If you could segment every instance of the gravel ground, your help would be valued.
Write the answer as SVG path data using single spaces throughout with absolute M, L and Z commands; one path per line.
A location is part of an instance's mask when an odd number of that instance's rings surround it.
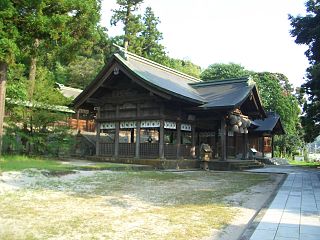
M 267 175 L 228 173 L 200 172 L 164 173 L 158 172 L 123 172 L 101 171 L 79 171 L 74 174 L 62 176 L 48 176 L 37 170 L 26 170 L 21 172 L 5 172 L 0 174 L 0 239 L 131 239 L 225 239 L 232 240 L 242 233 L 246 224 L 260 208 L 273 191 L 280 180 L 280 175 Z

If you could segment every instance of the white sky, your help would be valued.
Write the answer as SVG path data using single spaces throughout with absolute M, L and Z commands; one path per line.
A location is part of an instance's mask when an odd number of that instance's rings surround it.
M 227 63 L 232 62 L 240 64 L 249 70 L 260 71 L 278 72 L 286 75 L 294 86 L 300 86 L 304 81 L 305 70 L 309 65 L 304 53 L 307 47 L 295 44 L 288 31 L 291 29 L 288 14 L 296 15 L 305 13 L 304 0 L 145 0 L 140 10 L 144 11 L 145 7 L 150 6 L 161 22 L 157 28 L 163 33 L 162 43 L 171 57 L 190 60 L 204 69 L 209 65 L 215 63 Z M 102 16 L 101 25 L 107 27 L 109 36 L 122 35 L 122 26 L 110 26 L 111 10 L 117 8 L 116 0 L 102 0 Z

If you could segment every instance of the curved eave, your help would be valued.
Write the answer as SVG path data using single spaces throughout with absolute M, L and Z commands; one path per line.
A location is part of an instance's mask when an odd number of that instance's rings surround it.
M 205 101 L 201 101 L 196 99 L 187 97 L 169 90 L 161 87 L 155 84 L 154 84 L 147 80 L 142 77 L 134 71 L 131 70 L 130 67 L 129 67 L 120 60 L 119 62 L 123 68 L 130 72 L 133 76 L 144 84 L 148 85 L 150 87 L 155 89 L 159 91 L 181 99 L 185 101 L 190 102 L 197 104 L 203 104 L 207 103 Z M 137 82 L 138 84 L 140 83 L 138 82 Z
M 89 97 L 88 94 L 92 88 L 94 88 L 105 76 L 109 70 L 111 66 L 112 66 L 115 59 L 115 56 L 113 55 L 110 60 L 100 71 L 94 79 L 79 95 L 72 101 L 72 105 L 76 108 L 77 108 L 83 104 L 87 99 Z M 101 83 L 100 85 L 103 83 L 101 81 Z M 98 88 L 101 86 L 96 87 Z
M 252 97 L 256 98 L 254 100 L 257 105 L 257 109 L 260 113 L 261 114 L 260 117 L 263 118 L 267 118 L 267 115 L 262 105 L 261 100 L 261 99 L 257 90 L 257 88 L 255 84 L 249 86 L 251 86 L 250 92 L 249 90 L 247 94 L 239 103 L 235 104 L 235 108 L 240 108 L 244 103 L 250 96 L 251 94 L 255 95 Z
M 148 89 L 152 92 L 153 89 L 158 91 L 154 91 L 154 93 L 158 92 L 170 95 L 170 96 L 178 98 L 184 101 L 199 105 L 206 103 L 204 100 L 200 100 L 193 98 L 188 97 L 169 90 L 161 87 L 153 83 L 142 77 L 134 71 L 122 61 L 125 61 L 116 56 L 118 55 L 113 55 L 111 59 L 108 64 L 104 66 L 92 82 L 84 89 L 82 93 L 77 96 L 73 101 L 73 107 L 77 108 L 83 104 L 90 96 L 89 95 L 92 89 L 95 88 L 96 91 L 110 75 L 111 73 L 110 69 L 115 63 L 119 65 L 125 72 L 125 73 L 133 78 L 133 80 L 136 80 L 137 84 L 144 86 L 148 86 Z

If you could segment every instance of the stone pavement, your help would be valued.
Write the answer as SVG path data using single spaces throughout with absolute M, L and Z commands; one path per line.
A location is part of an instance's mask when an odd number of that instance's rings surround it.
M 261 169 L 249 170 L 255 172 L 287 173 L 288 175 L 268 209 L 266 210 L 265 214 L 251 236 L 250 240 L 320 240 L 320 171 L 314 170 L 309 170 L 287 166 L 274 166 Z

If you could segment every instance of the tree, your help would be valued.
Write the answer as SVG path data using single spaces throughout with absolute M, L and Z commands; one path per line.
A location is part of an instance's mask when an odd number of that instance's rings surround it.
M 65 74 L 65 76 L 67 80 L 67 85 L 76 88 L 84 89 L 94 78 L 98 73 L 104 65 L 104 63 L 103 58 L 97 59 L 93 58 L 89 58 L 81 56 L 78 56 L 75 60 L 70 63 L 64 68 Z
M 210 80 L 217 80 L 233 78 L 237 78 L 250 75 L 251 72 L 247 70 L 242 66 L 238 64 L 232 63 L 227 64 L 221 63 L 217 63 L 211 65 L 201 73 L 200 78 L 205 81 Z
M 289 18 L 292 27 L 291 34 L 295 39 L 296 44 L 305 44 L 309 47 L 305 53 L 311 66 L 306 71 L 306 82 L 301 86 L 303 93 L 308 94 L 308 101 L 306 101 L 303 108 L 305 113 L 302 117 L 302 123 L 304 127 L 305 133 L 304 139 L 308 142 L 312 142 L 320 133 L 320 27 L 320 0 L 309 0 L 306 2 L 307 16 L 302 16 L 298 15 L 297 17 L 290 15 Z
M 29 0 L 27 1 L 14 1 L 12 5 L 19 14 L 16 18 L 12 20 L 14 25 L 18 28 L 22 36 L 19 42 L 20 49 L 24 49 L 24 56 L 27 60 L 29 66 L 29 99 L 32 100 L 34 92 L 36 78 L 37 66 L 39 62 L 44 63 L 49 66 L 57 60 L 61 62 L 67 62 L 73 59 L 74 55 L 82 51 L 91 51 L 93 39 L 98 36 L 96 30 L 97 24 L 100 18 L 99 12 L 100 4 L 97 0 L 79 1 L 74 0 L 70 1 L 55 0 L 51 1 L 37 1 Z
M 164 63 L 164 62 L 166 58 L 166 54 L 164 48 L 159 42 L 159 41 L 163 39 L 162 34 L 157 28 L 157 26 L 160 22 L 159 18 L 155 16 L 153 11 L 152 11 L 151 7 L 147 7 L 143 18 L 144 28 L 141 34 L 142 40 L 143 38 L 142 52 L 142 56 L 146 58 L 154 61 L 160 63 Z
M 275 139 L 275 144 L 282 155 L 286 155 L 288 153 L 293 153 L 296 149 L 302 145 L 302 130 L 300 125 L 300 121 L 299 117 L 300 113 L 299 103 L 296 97 L 291 92 L 292 87 L 285 75 L 277 73 L 263 72 L 261 73 L 254 73 L 252 76 L 256 83 L 259 91 L 264 108 L 268 111 L 272 111 L 277 112 L 280 116 L 282 122 L 286 133 L 285 135 L 277 136 Z
M 104 65 L 104 63 L 107 63 L 113 53 L 112 42 L 109 38 L 106 32 L 106 29 L 98 26 L 97 30 L 100 37 L 94 40 L 91 52 L 87 53 L 80 52 L 73 60 L 68 63 L 63 64 L 58 61 L 54 64 L 54 68 L 50 70 L 55 74 L 55 81 L 72 87 L 84 89 L 94 78 Z
M 114 13 L 111 18 L 110 25 L 116 25 L 120 22 L 124 24 L 124 28 L 123 44 L 124 48 L 139 55 L 142 51 L 142 39 L 138 37 L 143 29 L 143 25 L 140 20 L 141 20 L 141 16 L 133 13 L 138 10 L 143 0 L 117 0 L 117 4 L 119 5 L 119 9 L 112 10 Z
M 17 46 L 16 41 L 19 36 L 19 33 L 16 25 L 12 23 L 11 19 L 16 17 L 17 13 L 11 1 L 5 0 L 0 1 L 0 156 L 2 153 L 2 148 L 3 128 L 5 107 L 6 89 L 7 73 L 8 69 L 8 65 L 14 62 L 16 56 L 19 51 Z
M 197 65 L 188 60 L 184 60 L 171 58 L 167 56 L 164 62 L 161 63 L 166 66 L 194 77 L 199 78 L 201 70 L 200 66 Z

